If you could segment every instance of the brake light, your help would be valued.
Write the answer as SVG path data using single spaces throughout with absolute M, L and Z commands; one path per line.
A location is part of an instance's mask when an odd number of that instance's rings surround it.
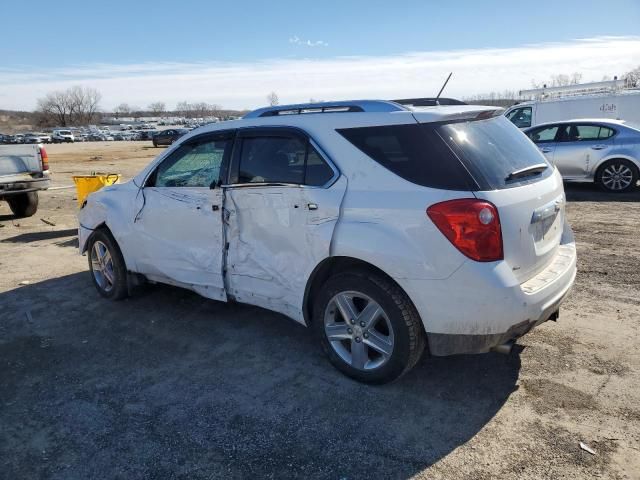
M 437 227 L 454 246 L 462 253 L 473 260 L 483 262 L 503 260 L 503 247 L 500 221 L 497 209 L 491 202 L 474 199 L 458 199 L 443 202 L 432 205 L 427 209 L 427 214 Z
M 44 147 L 40 147 L 40 151 L 42 167 L 42 170 L 45 171 L 49 170 L 49 166 L 48 157 L 47 153 Z

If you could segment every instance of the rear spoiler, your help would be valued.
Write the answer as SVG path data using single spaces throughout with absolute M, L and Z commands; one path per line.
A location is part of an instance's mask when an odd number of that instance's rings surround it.
M 446 123 L 451 123 L 483 120 L 497 117 L 503 114 L 504 109 L 499 107 L 481 106 L 466 106 L 468 107 L 458 109 L 456 108 L 447 109 L 447 110 L 434 111 L 430 109 L 413 109 L 413 115 L 419 123 L 433 122 Z

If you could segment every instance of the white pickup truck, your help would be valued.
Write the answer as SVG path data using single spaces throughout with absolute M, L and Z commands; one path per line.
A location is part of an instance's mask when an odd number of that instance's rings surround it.
M 5 199 L 16 217 L 29 217 L 36 213 L 38 205 L 38 190 L 44 190 L 50 187 L 50 176 L 48 158 L 46 151 L 41 145 L 0 145 L 0 201 Z

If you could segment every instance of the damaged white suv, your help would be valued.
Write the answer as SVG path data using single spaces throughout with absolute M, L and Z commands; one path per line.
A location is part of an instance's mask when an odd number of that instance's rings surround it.
M 91 195 L 79 214 L 80 252 L 87 252 L 93 280 L 101 296 L 121 300 L 140 279 L 185 287 L 214 300 L 243 302 L 274 310 L 312 327 L 332 363 L 344 373 L 363 382 L 380 383 L 394 380 L 413 367 L 427 348 L 431 356 L 506 350 L 513 341 L 544 321 L 557 318 L 559 306 L 573 284 L 576 272 L 576 252 L 573 236 L 565 218 L 565 199 L 561 177 L 527 138 L 496 109 L 462 104 L 421 106 L 432 102 L 421 100 L 402 101 L 354 101 L 271 107 L 253 111 L 241 119 L 202 127 L 179 139 L 130 182 L 107 187 Z

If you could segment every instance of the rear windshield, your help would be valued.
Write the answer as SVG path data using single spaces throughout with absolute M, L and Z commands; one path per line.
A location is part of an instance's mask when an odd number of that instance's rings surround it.
M 490 119 L 446 124 L 439 126 L 439 132 L 444 140 L 457 154 L 475 178 L 483 187 L 493 189 L 507 188 L 537 181 L 550 175 L 553 170 L 533 142 L 508 120 L 502 116 Z M 523 170 L 536 165 L 545 165 L 549 168 L 535 175 L 521 177 L 517 180 L 508 180 L 510 174 Z
M 337 131 L 355 146 L 377 162 L 397 175 L 418 185 L 449 190 L 489 190 L 507 188 L 533 182 L 551 174 L 552 169 L 548 168 L 541 173 L 509 180 L 509 175 L 535 165 L 549 165 L 533 143 L 502 115 L 490 119 L 448 123 L 411 124 L 342 129 Z

